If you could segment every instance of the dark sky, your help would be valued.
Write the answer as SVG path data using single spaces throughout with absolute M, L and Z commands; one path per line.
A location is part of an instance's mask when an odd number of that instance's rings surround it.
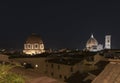
M 42 38 L 45 44 L 46 49 L 47 48 L 72 48 L 72 49 L 76 48 L 80 49 L 84 48 L 85 45 L 91 34 L 92 32 L 98 41 L 98 42 L 104 44 L 104 37 L 107 33 L 112 35 L 112 48 L 120 48 L 120 37 L 119 39 L 120 33 L 120 3 L 118 2 L 97 2 L 97 0 L 92 2 L 91 0 L 85 1 L 87 0 L 77 0 L 79 1 L 71 0 L 59 0 L 61 1 L 55 0 L 49 0 L 47 1 L 43 0 L 39 0 L 39 2 L 11 2 L 0 3 L 0 47 L 3 48 L 3 47 L 8 48 L 23 48 L 23 44 L 26 38 L 33 33 L 38 33 Z

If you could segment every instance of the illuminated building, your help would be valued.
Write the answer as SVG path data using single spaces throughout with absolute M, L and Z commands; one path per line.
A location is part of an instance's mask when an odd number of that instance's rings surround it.
M 102 44 L 98 44 L 98 41 L 94 38 L 93 33 L 90 38 L 87 42 L 86 45 L 86 49 L 89 51 L 98 51 L 103 50 L 103 45 Z
M 24 45 L 24 48 L 23 53 L 31 55 L 40 54 L 45 52 L 44 47 L 43 41 L 41 39 L 37 34 L 32 34 L 32 35 L 28 37 Z
M 105 49 L 111 49 L 111 35 L 106 35 L 105 38 Z

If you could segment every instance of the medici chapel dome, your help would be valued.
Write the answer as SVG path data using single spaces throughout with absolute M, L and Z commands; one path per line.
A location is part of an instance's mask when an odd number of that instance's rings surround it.
M 42 40 L 39 35 L 38 35 L 34 33 L 33 34 L 29 36 L 26 40 L 24 44 L 24 48 L 23 53 L 31 55 L 40 54 L 45 52 L 44 47 L 43 41 Z
M 98 42 L 94 37 L 92 34 L 89 40 L 88 40 L 86 44 L 86 48 L 90 48 L 96 46 L 98 46 Z
M 32 43 L 30 44 L 39 43 L 43 43 L 43 42 L 39 35 L 38 35 L 34 33 L 28 37 L 26 41 L 26 43 Z

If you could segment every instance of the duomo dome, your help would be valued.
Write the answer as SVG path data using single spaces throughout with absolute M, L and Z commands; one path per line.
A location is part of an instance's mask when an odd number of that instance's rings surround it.
M 90 38 L 87 42 L 86 45 L 86 47 L 88 50 L 94 47 L 95 49 L 98 45 L 98 42 L 94 37 L 92 34 Z
M 39 35 L 38 35 L 34 33 L 32 35 L 27 38 L 26 43 L 32 43 L 30 44 L 39 43 L 43 43 L 43 42 Z
M 43 42 L 39 35 L 35 34 L 31 34 L 33 35 L 29 36 L 25 42 L 24 47 L 23 53 L 31 55 L 40 54 L 44 52 L 45 52 L 44 47 L 44 46 Z

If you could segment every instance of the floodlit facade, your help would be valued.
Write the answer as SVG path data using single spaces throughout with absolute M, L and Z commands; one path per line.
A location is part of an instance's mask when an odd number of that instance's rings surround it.
M 103 45 L 102 44 L 98 44 L 98 41 L 94 38 L 93 33 L 90 38 L 87 42 L 86 45 L 86 49 L 89 51 L 94 51 L 92 52 L 97 51 L 103 50 Z
M 44 47 L 44 45 L 42 39 L 36 34 L 31 34 L 33 35 L 29 36 L 25 42 L 24 47 L 23 53 L 31 55 L 40 54 L 45 52 Z
M 105 49 L 111 49 L 111 35 L 106 35 L 105 38 Z

